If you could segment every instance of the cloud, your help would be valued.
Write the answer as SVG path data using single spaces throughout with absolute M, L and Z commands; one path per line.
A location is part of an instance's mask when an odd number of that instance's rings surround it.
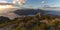
M 9 3 L 5 0 L 0 0 L 0 3 Z
M 13 0 L 14 5 L 15 4 L 18 3 L 20 5 L 24 5 L 25 4 L 25 0 Z
M 44 1 L 40 2 L 44 4 L 46 2 Z
M 18 0 L 19 4 L 23 5 L 25 2 L 25 0 L 19 0 L 19 2 Z

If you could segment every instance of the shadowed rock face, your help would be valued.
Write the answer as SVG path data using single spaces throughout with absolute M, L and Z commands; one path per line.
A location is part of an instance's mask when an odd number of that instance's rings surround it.
M 0 30 L 6 30 L 6 28 L 0 28 Z

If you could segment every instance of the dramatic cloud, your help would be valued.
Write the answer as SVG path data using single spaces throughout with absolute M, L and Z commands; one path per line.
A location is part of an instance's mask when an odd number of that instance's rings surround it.
M 0 0 L 0 3 L 12 3 L 20 5 L 24 5 L 26 0 L 12 0 L 12 2 L 8 2 L 7 0 Z
M 19 4 L 23 5 L 25 2 L 24 0 L 19 0 Z
M 15 4 L 18 3 L 19 5 L 23 5 L 25 2 L 25 0 L 13 0 L 14 5 Z
M 9 2 L 5 0 L 0 0 L 0 3 L 2 3 L 2 4 L 0 4 L 0 16 L 4 16 L 14 20 L 13 19 L 17 17 L 20 17 L 18 15 L 15 14 L 15 15 L 13 11 L 14 11 L 18 9 L 18 7 L 15 7 L 14 5 L 7 5 Z M 3 4 L 3 5 L 2 5 Z

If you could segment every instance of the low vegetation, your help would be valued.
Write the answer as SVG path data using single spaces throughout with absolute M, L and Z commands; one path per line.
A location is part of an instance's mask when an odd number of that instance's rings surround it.
M 35 16 L 26 16 L 26 17 L 19 17 L 12 20 L 11 20 L 7 18 L 7 19 L 6 18 L 4 20 L 2 20 L 2 23 L 1 20 L 0 20 L 0 29 L 2 27 L 3 28 L 3 27 L 6 27 L 6 30 L 60 30 L 60 18 L 54 17 L 53 16 L 49 16 L 49 15 L 43 15 L 42 17 L 41 14 L 36 14 Z M 0 19 L 2 18 L 0 17 Z M 6 19 L 6 20 L 5 20 Z

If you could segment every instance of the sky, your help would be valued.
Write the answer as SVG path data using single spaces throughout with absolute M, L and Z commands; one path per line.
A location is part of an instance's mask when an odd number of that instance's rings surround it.
M 26 0 L 24 5 L 21 5 L 25 8 L 26 7 L 30 8 L 28 7 L 33 8 L 39 8 L 43 6 L 44 5 L 46 5 L 54 7 L 60 7 L 60 0 Z M 13 10 L 9 10 L 3 11 L 5 10 L 0 10 L 0 15 L 10 17 L 11 18 L 12 17 L 13 18 L 17 16 L 18 15 L 12 14 L 11 16 L 11 13 L 6 14 L 8 13 L 5 14 L 5 12 L 11 12 Z M 0 3 L 7 3 L 12 2 L 12 0 L 0 0 Z M 60 10 L 56 10 L 59 11 L 60 11 Z M 0 5 L 0 7 L 1 7 L 1 6 Z M 20 7 L 21 7 L 21 6 L 20 5 Z M 3 13 L 3 14 L 2 15 L 2 13 Z
M 40 0 L 26 0 L 25 4 L 22 6 L 27 7 L 37 8 L 42 7 L 43 3 L 49 5 L 49 6 L 58 7 L 60 6 L 60 0 L 42 0 L 44 1 Z M 12 0 L 6 0 L 8 2 L 12 2 Z M 0 0 L 0 1 L 4 1 L 4 0 Z

